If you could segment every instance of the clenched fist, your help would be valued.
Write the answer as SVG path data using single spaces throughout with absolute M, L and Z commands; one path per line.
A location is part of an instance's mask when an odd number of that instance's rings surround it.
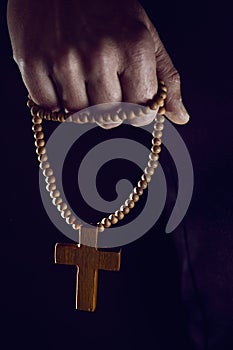
M 8 0 L 8 24 L 14 58 L 19 68 L 26 87 L 32 98 L 37 104 L 55 111 L 63 108 L 70 111 L 76 111 L 96 104 L 112 102 L 128 102 L 142 104 L 153 98 L 157 91 L 158 79 L 163 80 L 169 89 L 166 102 L 167 118 L 178 124 L 184 124 L 190 119 L 181 101 L 179 75 L 165 49 L 156 30 L 140 4 L 134 0 L 50 0 Z M 142 124 L 146 124 L 152 120 L 143 120 Z M 120 123 L 115 123 L 107 127 L 116 126 Z

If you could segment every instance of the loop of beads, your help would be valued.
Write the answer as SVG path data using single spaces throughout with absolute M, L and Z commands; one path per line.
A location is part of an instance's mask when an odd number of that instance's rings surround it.
M 117 121 L 119 120 L 132 119 L 159 108 L 155 121 L 153 133 L 152 144 L 148 162 L 140 179 L 123 205 L 116 211 L 98 222 L 97 225 L 99 232 L 103 232 L 105 228 L 108 228 L 124 219 L 125 215 L 129 214 L 139 200 L 151 180 L 155 170 L 158 166 L 159 153 L 161 152 L 161 143 L 162 131 L 164 126 L 163 124 L 165 120 L 164 116 L 165 110 L 164 105 L 167 89 L 163 82 L 159 82 L 159 86 L 158 93 L 154 99 L 150 101 L 149 106 L 142 107 L 132 113 L 129 112 L 125 113 L 121 111 L 117 114 L 111 115 L 110 113 L 97 116 L 97 118 L 91 116 L 87 113 L 82 114 L 78 117 L 73 118 L 70 113 L 56 112 L 51 112 L 38 107 L 30 98 L 27 104 L 31 111 L 33 124 L 32 129 L 34 133 L 36 151 L 40 165 L 44 175 L 46 184 L 46 188 L 49 193 L 53 203 L 57 208 L 61 215 L 68 225 L 72 225 L 73 230 L 77 230 L 81 227 L 81 223 L 63 200 L 61 194 L 56 185 L 56 180 L 47 155 L 46 150 L 42 125 L 43 119 L 63 122 L 68 121 L 82 124 L 89 122 Z

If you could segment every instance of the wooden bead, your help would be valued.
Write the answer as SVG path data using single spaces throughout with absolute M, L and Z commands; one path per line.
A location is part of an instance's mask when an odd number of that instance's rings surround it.
M 164 123 L 165 119 L 166 118 L 162 115 L 157 115 L 156 118 L 157 122 L 160 123 Z
M 149 160 L 148 163 L 148 167 L 150 167 L 154 168 L 154 169 L 158 167 L 158 162 L 157 161 Z
M 50 197 L 53 198 L 59 198 L 61 194 L 60 195 L 60 191 L 56 189 L 56 190 L 50 192 Z
M 44 119 L 47 120 L 51 120 L 51 115 L 50 111 L 45 111 L 44 114 Z
M 88 114 L 88 122 L 93 124 L 94 123 L 96 122 L 94 114 L 90 114 L 89 116 Z
M 151 152 L 157 154 L 161 152 L 161 147 L 159 146 L 152 146 L 151 148 Z
M 81 114 L 79 117 L 80 121 L 82 124 L 87 123 L 88 123 L 88 115 L 85 113 Z
M 129 207 L 130 209 L 134 208 L 135 204 L 133 200 L 129 199 L 128 198 L 125 202 L 125 205 Z
M 155 101 L 159 107 L 163 107 L 164 105 L 164 99 L 162 97 L 158 96 L 157 96 Z
M 59 204 L 57 208 L 59 212 L 60 211 L 61 212 L 66 210 L 68 207 L 66 203 L 62 202 L 63 203 Z
M 150 167 L 146 167 L 144 171 L 146 175 L 147 174 L 152 176 L 154 173 L 154 168 Z
M 128 111 L 126 111 L 127 119 L 129 120 L 133 120 L 136 116 L 134 112 L 135 111 L 130 110 Z
M 45 145 L 45 141 L 42 139 L 37 139 L 35 142 L 35 146 L 38 147 L 43 147 Z
M 150 103 L 150 107 L 152 110 L 156 110 L 158 107 L 158 105 L 156 101 L 151 101 Z
M 127 119 L 127 115 L 126 115 L 125 111 L 120 111 L 118 115 L 119 115 L 119 118 L 123 121 Z
M 50 163 L 47 161 L 40 163 L 40 168 L 43 170 L 50 168 Z
M 144 191 L 143 190 L 142 188 L 136 187 L 135 187 L 133 191 L 134 193 L 140 196 L 142 195 Z
M 123 204 L 120 208 L 120 212 L 121 210 L 125 215 L 129 214 L 130 210 L 130 208 L 128 206 L 124 205 Z
M 108 218 L 110 221 L 112 225 L 113 225 L 118 223 L 118 219 L 114 214 L 110 214 Z
M 42 120 L 44 117 L 44 110 L 41 108 L 40 108 L 37 113 L 37 117 L 41 118 Z
M 57 121 L 58 119 L 58 113 L 56 112 L 52 112 L 51 115 L 51 120 L 53 121 Z
M 52 184 L 47 184 L 46 189 L 49 193 L 50 192 L 56 190 L 56 184 L 54 183 L 50 183 Z
M 40 154 L 42 155 L 38 155 L 38 161 L 42 163 L 47 161 L 48 159 L 48 158 L 47 154 Z
M 153 138 L 152 141 L 152 145 L 160 146 L 161 144 L 162 143 L 160 138 Z
M 156 130 L 154 130 L 152 134 L 154 138 L 161 138 L 162 136 L 162 131 Z
M 165 124 L 156 122 L 155 130 L 156 130 L 160 131 L 164 129 L 164 125 Z
M 30 111 L 32 116 L 35 117 L 37 116 L 37 111 L 38 113 L 39 107 L 35 105 L 31 107 Z
M 158 154 L 150 153 L 149 155 L 149 159 L 155 161 L 157 161 L 159 158 Z
M 77 218 L 73 215 L 70 216 L 66 218 L 66 223 L 69 225 L 71 225 L 75 223 L 76 219 Z
M 111 121 L 111 117 L 110 113 L 104 113 L 103 118 L 104 122 L 111 122 L 112 120 Z
M 144 180 L 140 180 L 138 183 L 138 187 L 143 188 L 141 189 L 146 189 L 148 185 L 146 181 Z
M 44 133 L 41 131 L 37 131 L 39 132 L 35 132 L 34 137 L 36 140 L 39 139 L 44 139 Z
M 106 228 L 107 228 L 111 227 L 111 223 L 109 219 L 107 218 L 103 218 L 101 222 L 104 226 Z
M 103 232 L 105 228 L 103 224 L 100 222 L 97 223 L 98 230 L 99 232 Z
M 31 108 L 30 109 L 35 105 L 33 101 L 30 99 L 27 101 L 27 107 Z
M 115 115 L 112 115 L 111 119 L 113 120 L 111 121 L 117 122 L 121 121 L 120 120 L 119 116 L 117 114 L 113 114 Z
M 80 124 L 81 123 L 79 117 L 79 115 L 74 115 L 73 118 L 73 122 L 77 124 Z
M 60 122 L 64 122 L 65 121 L 65 117 L 63 112 L 59 112 L 57 116 L 57 120 Z
M 151 180 L 151 175 L 147 174 L 143 174 L 141 177 L 142 180 L 147 182 L 148 184 Z
M 162 108 L 159 108 L 158 113 L 158 115 L 164 115 L 166 113 L 166 109 L 164 107 L 160 107 Z
M 164 99 L 166 99 L 167 95 L 166 92 L 165 92 L 161 90 L 160 92 L 159 90 L 159 96 Z
M 72 123 L 73 121 L 73 115 L 67 114 L 65 121 L 65 122 Z M 79 119 L 79 123 L 82 124 L 80 120 Z
M 104 123 L 104 120 L 102 115 L 97 115 L 97 121 L 100 123 Z
M 80 229 L 82 225 L 81 226 L 81 222 L 75 222 L 72 226 L 73 229 L 75 230 L 79 230 Z
M 139 201 L 139 195 L 134 193 L 131 193 L 129 197 L 129 199 L 133 201 L 135 203 Z
M 144 115 L 142 108 L 138 107 L 137 106 L 134 110 L 134 113 L 136 117 L 140 117 Z
M 60 197 L 56 198 L 53 198 L 52 201 L 53 205 L 58 206 L 56 205 L 60 205 L 62 202 L 62 198 Z
M 34 124 L 32 127 L 32 129 L 35 133 L 36 132 L 42 131 L 42 125 L 38 124 Z
M 159 86 L 165 86 L 165 82 L 163 80 L 159 80 Z
M 62 218 L 66 218 L 71 215 L 71 211 L 68 209 L 67 209 L 61 212 L 61 214 Z
M 53 176 L 49 176 L 51 177 L 46 177 L 45 181 L 46 181 L 47 184 L 55 183 L 56 182 L 56 178 Z
M 118 210 L 115 212 L 115 216 L 119 219 L 117 220 L 123 220 L 125 215 L 124 214 L 122 211 Z
M 39 116 L 34 116 L 32 119 L 33 124 L 41 124 L 42 122 L 42 118 L 38 117 Z
M 53 170 L 51 168 L 47 168 L 43 170 L 43 174 L 45 177 L 49 177 L 53 175 Z
M 44 147 L 39 147 L 36 149 L 36 153 L 39 155 L 45 154 L 46 152 L 46 148 Z
M 160 90 L 165 91 L 163 92 L 167 92 L 167 87 L 165 86 L 160 86 Z
M 144 106 L 142 109 L 142 110 L 144 114 L 148 114 L 151 113 L 151 110 L 149 106 Z

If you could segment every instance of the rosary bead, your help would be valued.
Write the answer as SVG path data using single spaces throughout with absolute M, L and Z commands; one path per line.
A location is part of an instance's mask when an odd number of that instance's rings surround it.
M 53 198 L 59 198 L 61 194 L 60 195 L 60 191 L 56 189 L 56 190 L 50 192 L 50 197 Z
M 128 198 L 125 202 L 125 205 L 129 207 L 130 209 L 134 208 L 135 204 L 133 200 L 129 199 Z
M 61 112 L 58 112 L 57 119 L 59 122 L 64 122 L 65 121 L 65 117 L 63 112 L 59 111 Z
M 113 223 L 113 225 L 118 223 L 118 219 L 114 214 L 110 214 L 108 218 L 110 221 L 112 225 Z
M 143 174 L 141 177 L 142 180 L 147 182 L 148 184 L 151 180 L 151 175 L 147 174 Z
M 161 107 L 158 111 L 158 115 L 164 115 L 166 112 L 165 108 L 163 107 Z
M 119 114 L 115 114 L 113 115 L 112 116 L 112 121 L 117 122 L 121 121 L 120 120 L 119 116 L 117 115 Z
M 36 150 L 36 151 L 38 155 L 45 154 L 46 152 L 46 151 L 45 147 L 38 147 Z
M 73 224 L 72 227 L 74 230 L 79 230 L 81 227 L 81 222 L 77 222 Z
M 156 101 L 151 101 L 150 103 L 150 107 L 152 110 L 156 110 L 158 107 L 158 105 Z
M 165 119 L 166 118 L 162 115 L 157 115 L 156 118 L 157 122 L 160 123 L 164 123 Z
M 159 159 L 159 158 L 158 154 L 150 153 L 149 155 L 149 159 L 155 161 Z
M 162 129 L 163 131 L 164 125 L 163 123 L 156 122 L 155 130 L 161 131 Z
M 142 110 L 144 114 L 148 114 L 151 113 L 151 110 L 149 106 L 144 106 Z
M 103 224 L 100 222 L 97 223 L 98 230 L 99 232 L 103 232 L 105 228 Z
M 37 116 L 37 113 L 39 109 L 39 107 L 35 105 L 33 105 L 30 110 L 32 116 L 35 117 Z
M 136 117 L 134 113 L 135 112 L 131 110 L 127 110 L 129 111 L 126 111 L 127 118 L 128 120 L 132 120 Z
M 38 117 L 42 120 L 44 117 L 44 110 L 40 108 L 37 113 L 37 117 Z
M 58 113 L 56 112 L 52 112 L 51 115 L 51 120 L 53 121 L 57 121 L 58 119 Z
M 48 121 L 51 120 L 51 113 L 49 111 L 45 111 L 44 114 L 44 119 Z
M 77 124 L 80 124 L 81 123 L 79 117 L 79 115 L 74 115 L 73 118 L 73 122 Z
M 31 109 L 34 105 L 34 103 L 30 98 L 27 102 L 27 107 Z
M 119 113 L 119 118 L 123 121 L 127 119 L 127 117 L 125 111 L 121 110 Z
M 79 117 L 80 121 L 82 124 L 87 123 L 88 123 L 88 115 L 85 113 L 81 114 Z
M 154 130 L 152 134 L 154 138 L 161 138 L 162 136 L 162 131 Z
M 138 186 L 143 189 L 146 189 L 148 185 L 146 181 L 145 180 L 141 180 L 138 182 Z
M 61 214 L 62 218 L 66 218 L 71 215 L 71 211 L 68 209 L 67 209 L 61 212 Z
M 104 123 L 104 120 L 102 115 L 98 115 L 97 117 L 97 121 L 100 123 Z
M 139 195 L 134 193 L 131 193 L 129 197 L 129 199 L 133 201 L 135 203 L 139 201 Z
M 43 170 L 43 174 L 45 177 L 49 177 L 53 175 L 53 170 L 51 168 L 47 168 Z
M 55 176 L 49 176 L 51 177 L 46 177 L 46 179 L 45 180 L 47 184 L 55 183 L 56 181 L 56 180 Z
M 73 225 L 75 223 L 76 219 L 77 218 L 73 215 L 70 216 L 66 218 L 66 223 L 69 225 Z
M 163 100 L 165 100 L 167 96 L 166 92 L 162 91 L 159 91 L 159 95 L 162 99 L 163 97 Z
M 45 141 L 42 139 L 37 139 L 35 142 L 35 146 L 38 147 L 43 147 L 45 145 Z
M 151 152 L 157 154 L 161 152 L 161 147 L 159 146 L 152 146 L 151 148 Z
M 156 100 L 156 102 L 159 107 L 163 107 L 164 105 L 164 101 L 162 97 L 158 96 L 157 95 L 155 102 Z
M 104 122 L 111 122 L 112 120 L 111 121 L 111 117 L 110 113 L 106 113 L 108 112 L 104 113 L 103 118 Z
M 49 193 L 50 192 L 56 190 L 56 184 L 54 183 L 50 183 L 52 184 L 47 184 L 46 189 Z
M 152 176 L 154 173 L 154 168 L 150 167 L 146 167 L 144 171 L 146 175 L 147 174 Z
M 154 168 L 154 169 L 158 167 L 158 162 L 157 161 L 149 160 L 148 163 L 148 167 Z
M 101 222 L 104 226 L 106 228 L 107 228 L 111 227 L 111 223 L 109 219 L 107 218 L 103 218 Z
M 37 131 L 39 132 L 35 132 L 34 137 L 36 139 L 44 139 L 44 133 L 41 131 Z
M 143 194 L 143 189 L 138 187 L 135 187 L 133 191 L 134 193 L 140 196 Z
M 42 125 L 38 124 L 34 124 L 32 127 L 32 129 L 35 133 L 36 132 L 42 131 Z
M 165 92 L 167 92 L 167 87 L 165 86 L 161 86 L 160 89 L 161 90 Z
M 66 203 L 63 202 L 57 206 L 58 211 L 63 212 L 61 211 L 65 211 L 68 207 Z
M 120 208 L 120 212 L 121 210 L 125 215 L 129 214 L 130 210 L 130 208 L 128 206 L 124 205 L 123 204 Z
M 152 141 L 152 145 L 160 146 L 161 144 L 162 143 L 160 138 L 153 138 Z
M 41 163 L 45 162 L 49 159 L 48 158 L 47 154 L 41 154 L 43 155 L 38 155 L 38 161 Z
M 58 197 L 52 199 L 52 201 L 53 205 L 56 206 L 62 203 L 62 198 L 60 197 L 56 198 Z
M 50 163 L 47 161 L 40 163 L 40 165 L 39 165 L 42 170 L 44 170 L 50 168 Z
M 142 109 L 143 108 L 137 107 L 136 107 L 134 111 L 134 113 L 136 117 L 140 117 L 144 115 L 144 113 Z
M 39 116 L 34 116 L 32 119 L 33 124 L 41 124 L 42 122 L 42 118 L 38 117 Z
M 93 124 L 94 123 L 96 122 L 95 118 L 93 114 L 89 114 L 91 115 L 87 115 L 88 121 L 88 122 Z
M 119 219 L 117 220 L 123 220 L 125 215 L 124 214 L 122 211 L 118 210 L 115 212 L 115 216 Z

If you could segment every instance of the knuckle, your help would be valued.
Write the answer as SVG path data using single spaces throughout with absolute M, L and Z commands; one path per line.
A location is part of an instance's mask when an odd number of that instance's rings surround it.
M 176 85 L 180 85 L 180 81 L 181 81 L 179 72 L 173 67 L 168 71 L 167 79 L 168 83 Z

